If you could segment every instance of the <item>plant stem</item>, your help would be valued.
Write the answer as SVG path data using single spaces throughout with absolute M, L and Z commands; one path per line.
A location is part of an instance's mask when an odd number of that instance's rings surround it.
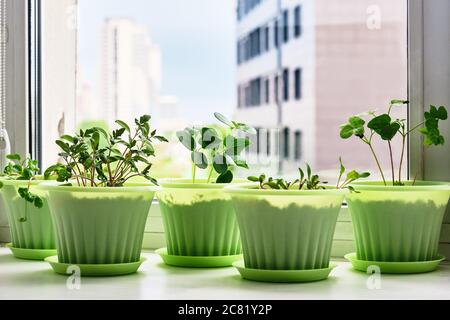
M 424 121 L 419 124 L 415 126 L 406 133 L 406 135 L 408 135 L 412 132 L 417 129 L 425 123 L 425 121 Z
M 207 183 L 210 183 L 212 175 L 214 171 L 214 166 L 211 166 L 211 167 L 208 177 Z
M 408 137 L 404 134 L 402 134 L 402 149 L 400 161 L 399 168 L 398 176 L 399 178 L 399 182 L 401 185 L 402 177 L 402 169 L 404 157 L 406 141 L 406 137 Z
M 382 177 L 385 186 L 387 185 L 386 182 L 386 180 L 383 171 L 382 171 L 380 163 L 377 156 L 376 155 L 375 151 L 371 143 L 368 143 L 369 146 L 373 156 L 375 160 Z
M 389 151 L 390 155 L 391 169 L 392 173 L 392 177 L 393 187 L 395 184 L 395 177 L 394 164 L 393 157 L 392 146 L 390 141 L 388 141 Z
M 196 181 L 196 166 L 194 162 L 192 165 L 192 181 L 194 185 Z

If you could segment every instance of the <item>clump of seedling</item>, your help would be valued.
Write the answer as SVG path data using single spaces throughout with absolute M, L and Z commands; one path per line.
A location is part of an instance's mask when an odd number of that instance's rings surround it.
M 254 182 L 259 182 L 259 189 L 288 190 L 322 190 L 328 188 L 325 186 L 329 183 L 325 181 L 320 181 L 320 178 L 318 174 L 313 174 L 310 164 L 306 164 L 306 171 L 299 167 L 299 178 L 291 182 L 281 178 L 276 178 L 268 177 L 263 173 L 259 177 L 253 176 L 248 177 L 248 180 Z M 343 189 L 347 188 L 351 191 L 355 192 L 354 188 L 349 185 L 351 183 L 361 178 L 366 178 L 370 176 L 370 173 L 366 172 L 360 173 L 354 170 L 347 173 L 346 178 L 343 180 L 346 170 L 340 158 L 340 172 L 337 184 L 336 185 L 336 189 Z
M 403 100 L 392 100 L 389 105 L 388 112 L 384 114 L 378 115 L 374 112 L 369 112 L 365 115 L 370 117 L 368 123 L 363 117 L 364 115 L 358 115 L 350 117 L 347 123 L 342 125 L 340 133 L 341 139 L 348 139 L 354 136 L 358 138 L 369 147 L 385 185 L 387 185 L 386 177 L 381 167 L 380 161 L 373 147 L 373 138 L 377 136 L 388 143 L 392 180 L 392 185 L 403 185 L 402 178 L 402 170 L 404 159 L 407 139 L 409 135 L 417 129 L 424 137 L 424 145 L 428 147 L 442 145 L 446 142 L 439 129 L 439 121 L 447 120 L 448 116 L 447 109 L 443 106 L 438 108 L 432 105 L 429 111 L 424 113 L 424 121 L 408 129 L 406 119 L 392 119 L 391 115 L 392 109 L 396 106 L 405 106 L 410 102 Z M 396 179 L 395 172 L 392 144 L 393 139 L 399 134 L 401 136 L 402 142 L 401 153 L 398 170 L 398 175 Z
M 27 187 L 22 187 L 18 188 L 18 193 L 21 198 L 25 201 L 24 217 L 19 219 L 20 222 L 26 222 L 28 218 L 27 215 L 28 208 L 28 204 L 31 204 L 38 208 L 43 208 L 43 200 L 37 195 L 33 194 L 30 190 L 32 181 L 36 179 L 36 176 L 40 170 L 38 166 L 38 162 L 28 157 L 23 160 L 20 155 L 16 154 L 11 154 L 6 156 L 9 162 L 4 170 L 3 176 L 9 179 L 21 181 L 28 181 Z M 0 187 L 3 187 L 3 184 L 0 184 Z
M 58 182 L 65 182 L 76 179 L 78 186 L 91 187 L 122 187 L 126 182 L 135 177 L 143 177 L 156 185 L 157 181 L 149 174 L 152 167 L 150 159 L 155 156 L 154 141 L 167 142 L 166 138 L 156 134 L 156 130 L 152 130 L 150 126 L 151 116 L 145 115 L 135 120 L 135 125 L 133 129 L 126 123 L 119 120 L 115 123 L 120 127 L 110 133 L 98 127 L 82 130 L 74 136 L 65 135 L 56 141 L 62 152 L 58 154 L 64 161 L 48 168 L 45 173 L 46 178 L 55 174 Z
M 247 134 L 256 134 L 256 130 L 248 125 L 229 120 L 220 113 L 215 113 L 216 119 L 226 126 L 218 128 L 214 126 L 190 127 L 176 133 L 178 140 L 191 152 L 192 170 L 192 180 L 195 184 L 197 169 L 208 170 L 208 175 L 207 182 L 210 183 L 215 172 L 218 176 L 215 183 L 231 183 L 234 177 L 233 172 L 236 167 L 248 169 L 248 164 L 241 156 L 242 152 L 251 145 L 250 138 L 241 136 Z

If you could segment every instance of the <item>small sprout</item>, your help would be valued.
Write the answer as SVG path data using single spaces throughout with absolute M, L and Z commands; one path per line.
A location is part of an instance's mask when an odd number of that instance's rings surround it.
M 234 177 L 233 170 L 237 167 L 249 169 L 247 162 L 241 158 L 241 154 L 250 146 L 251 142 L 249 138 L 242 138 L 237 134 L 251 134 L 256 133 L 256 130 L 245 124 L 232 121 L 228 119 L 223 115 L 219 113 L 214 113 L 215 118 L 226 126 L 219 129 L 215 126 L 208 126 L 187 128 L 176 133 L 177 138 L 183 146 L 191 152 L 192 170 L 192 180 L 195 183 L 197 169 L 207 169 L 209 172 L 207 182 L 211 182 L 213 175 L 217 175 L 216 183 L 231 183 Z
M 45 171 L 44 176 L 47 180 L 52 175 L 56 176 L 57 182 L 66 182 L 71 179 L 76 180 L 79 186 L 104 187 L 121 187 L 129 180 L 135 177 L 143 177 L 157 186 L 157 180 L 150 176 L 150 170 L 152 166 L 150 159 L 155 156 L 153 141 L 165 142 L 169 141 L 165 137 L 157 135 L 156 130 L 151 130 L 150 123 L 151 115 L 144 115 L 134 120 L 134 129 L 128 124 L 120 120 L 115 121 L 119 128 L 109 133 L 97 126 L 86 130 L 80 130 L 79 134 L 72 136 L 65 135 L 55 142 L 60 148 L 62 152 L 58 155 L 65 161 L 51 166 Z
M 39 171 L 38 162 L 30 158 L 27 158 L 23 160 L 19 154 L 10 154 L 5 157 L 10 161 L 6 166 L 4 170 L 3 175 L 11 179 L 15 180 L 24 181 L 28 181 L 27 187 L 18 188 L 18 194 L 25 202 L 25 207 L 24 216 L 19 219 L 20 222 L 25 222 L 29 219 L 27 218 L 28 212 L 28 204 L 32 204 L 37 208 L 42 208 L 44 205 L 43 200 L 39 196 L 34 194 L 30 191 L 31 183 L 35 178 Z M 0 183 L 0 188 L 3 187 L 3 183 Z
M 351 117 L 346 124 L 341 125 L 340 135 L 342 139 L 348 139 L 354 136 L 358 137 L 364 143 L 369 146 L 371 154 L 374 158 L 382 178 L 385 185 L 387 185 L 385 176 L 380 164 L 380 161 L 374 149 L 373 141 L 373 137 L 377 136 L 388 143 L 392 176 L 392 185 L 403 185 L 402 178 L 402 169 L 406 146 L 407 139 L 410 134 L 418 129 L 420 133 L 424 135 L 424 146 L 436 146 L 445 144 L 445 139 L 439 129 L 439 121 L 444 121 L 448 119 L 448 114 L 446 108 L 442 106 L 438 108 L 432 105 L 429 111 L 424 113 L 424 121 L 410 129 L 407 128 L 407 119 L 392 119 L 391 114 L 392 107 L 408 105 L 409 101 L 400 99 L 395 99 L 390 102 L 388 113 L 377 115 L 373 112 L 369 112 L 365 114 Z M 402 139 L 402 145 L 397 178 L 395 172 L 392 145 L 392 141 L 399 134 Z M 371 118 L 368 123 L 362 118 L 364 115 Z

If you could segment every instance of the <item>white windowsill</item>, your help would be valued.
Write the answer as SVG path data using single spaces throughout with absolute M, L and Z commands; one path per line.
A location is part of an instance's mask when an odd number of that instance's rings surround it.
M 49 265 L 44 262 L 32 262 L 15 259 L 7 248 L 0 248 L 0 299 L 140 299 L 162 300 L 223 299 L 251 300 L 268 299 L 280 300 L 337 299 L 450 299 L 450 265 L 443 265 L 433 273 L 414 275 L 381 275 L 381 289 L 367 289 L 368 275 L 351 270 L 349 263 L 340 261 L 328 280 L 314 283 L 294 284 L 276 284 L 260 283 L 243 280 L 234 268 L 212 269 L 186 269 L 165 266 L 157 255 L 149 252 L 142 253 L 148 259 L 141 267 L 136 275 L 108 278 L 82 278 L 80 290 L 69 290 L 66 285 L 67 277 L 54 274 Z

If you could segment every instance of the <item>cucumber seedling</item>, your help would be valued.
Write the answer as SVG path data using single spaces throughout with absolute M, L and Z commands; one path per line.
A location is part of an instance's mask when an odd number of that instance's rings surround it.
M 248 125 L 229 120 L 220 113 L 215 113 L 215 118 L 225 125 L 218 129 L 214 126 L 190 127 L 176 133 L 178 139 L 182 144 L 186 148 L 191 152 L 192 170 L 192 182 L 196 183 L 196 175 L 197 169 L 208 170 L 207 184 L 211 182 L 215 172 L 218 176 L 215 183 L 231 183 L 234 177 L 233 171 L 237 167 L 248 169 L 248 164 L 241 156 L 242 152 L 250 146 L 252 141 L 247 137 L 242 137 L 243 134 L 256 134 L 256 130 Z

